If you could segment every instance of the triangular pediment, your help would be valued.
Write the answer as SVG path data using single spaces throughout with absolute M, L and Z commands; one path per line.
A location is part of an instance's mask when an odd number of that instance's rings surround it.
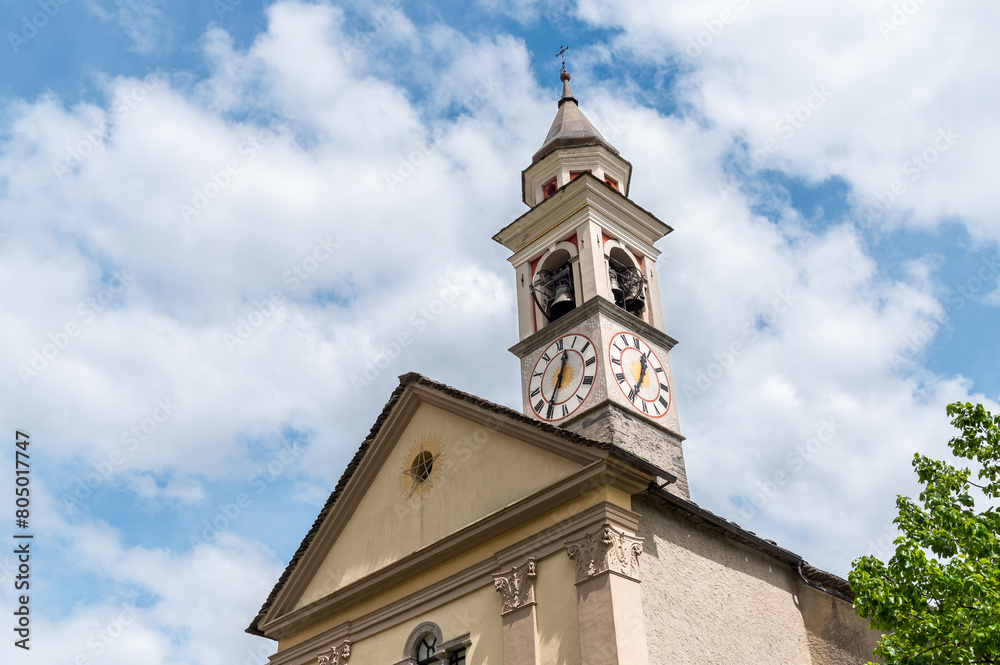
M 435 547 L 517 503 L 580 472 L 585 467 L 605 458 L 608 453 L 571 434 L 536 422 L 517 413 L 426 380 L 404 379 L 340 483 L 251 628 L 254 632 L 290 613 L 307 608 L 340 591 L 363 582 L 426 549 Z

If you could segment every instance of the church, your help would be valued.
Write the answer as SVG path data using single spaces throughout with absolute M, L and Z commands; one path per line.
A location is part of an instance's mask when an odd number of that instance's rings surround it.
M 658 285 L 655 244 L 673 229 L 628 198 L 632 167 L 581 112 L 564 68 L 558 110 L 544 142 L 522 174 L 522 199 L 529 209 L 493 237 L 513 254 L 519 341 L 510 349 L 520 360 L 523 405 L 521 413 L 415 374 L 404 375 L 247 632 L 278 641 L 272 665 L 677 665 L 697 663 L 815 665 L 866 663 L 879 636 L 853 610 L 851 589 L 843 579 L 814 568 L 796 554 L 696 505 L 689 494 L 670 358 L 675 341 L 666 333 Z

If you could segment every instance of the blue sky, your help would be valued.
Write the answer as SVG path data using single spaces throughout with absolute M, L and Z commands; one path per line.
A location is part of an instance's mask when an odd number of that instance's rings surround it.
M 995 404 L 1000 395 L 998 195 L 989 178 L 1000 137 L 990 66 L 1000 55 L 989 29 L 999 10 L 985 1 L 956 7 L 928 4 L 889 29 L 894 2 L 749 3 L 619 0 L 412 3 L 108 0 L 16 1 L 0 9 L 0 284 L 4 297 L 0 422 L 33 432 L 38 541 L 37 650 L 16 662 L 70 662 L 81 653 L 99 662 L 242 664 L 261 641 L 242 634 L 403 372 L 414 371 L 515 408 L 520 404 L 512 281 L 506 253 L 490 236 L 523 212 L 519 174 L 542 141 L 556 108 L 560 45 L 570 45 L 567 61 L 583 111 L 634 166 L 631 197 L 676 229 L 658 245 L 667 332 L 681 341 L 671 355 L 694 500 L 840 575 L 890 533 L 894 496 L 915 491 L 909 460 L 916 449 L 943 456 L 950 432 L 943 405 L 961 399 Z M 98 656 L 86 642 L 119 614 L 123 601 L 141 607 L 141 620 Z M 763 490 L 831 422 L 835 434 L 772 494 Z M 450 288 L 462 295 L 444 312 L 429 315 L 428 305 Z M 35 356 L 76 329 L 48 360 Z M 383 353 L 392 355 L 386 369 L 372 369 Z M 413 344 L 392 350 L 402 332 Z M 5 576 L 0 599 L 13 602 Z

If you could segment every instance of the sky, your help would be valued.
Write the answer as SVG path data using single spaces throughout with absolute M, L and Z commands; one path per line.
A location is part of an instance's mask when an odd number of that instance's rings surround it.
M 257 665 L 274 645 L 243 633 L 403 373 L 412 371 L 519 410 L 513 271 L 492 235 L 524 212 L 519 175 L 541 143 L 557 108 L 560 45 L 582 110 L 634 167 L 630 198 L 676 229 L 657 244 L 667 333 L 681 341 L 670 354 L 693 501 L 841 576 L 861 554 L 889 555 L 895 497 L 919 491 L 910 464 L 915 452 L 947 458 L 947 403 L 972 400 L 1000 410 L 1000 228 L 993 162 L 999 153 L 997 3 L 884 0 L 674 0 L 532 0 L 419 3 L 114 0 L 9 0 L 0 7 L 0 422 L 7 433 L 0 489 L 13 516 L 15 431 L 31 435 L 32 649 L 27 654 L 3 640 L 4 663 Z M 0 612 L 13 624 L 15 558 L 0 553 Z

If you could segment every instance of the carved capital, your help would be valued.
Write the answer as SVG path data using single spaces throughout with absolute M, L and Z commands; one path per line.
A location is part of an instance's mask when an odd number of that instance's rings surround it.
M 330 648 L 318 654 L 318 665 L 345 665 L 348 661 L 351 655 L 351 643 L 346 640 L 339 645 L 330 647 Z
M 582 539 L 566 543 L 566 552 L 575 563 L 576 579 L 578 583 L 602 573 L 610 571 L 636 579 L 638 572 L 638 557 L 642 552 L 643 539 L 615 530 L 606 523 L 597 534 L 587 533 Z
M 501 594 L 502 604 L 502 614 L 506 614 L 534 602 L 534 586 L 537 575 L 537 564 L 535 558 L 529 558 L 526 562 L 519 566 L 512 567 L 509 572 L 494 575 L 494 587 Z

